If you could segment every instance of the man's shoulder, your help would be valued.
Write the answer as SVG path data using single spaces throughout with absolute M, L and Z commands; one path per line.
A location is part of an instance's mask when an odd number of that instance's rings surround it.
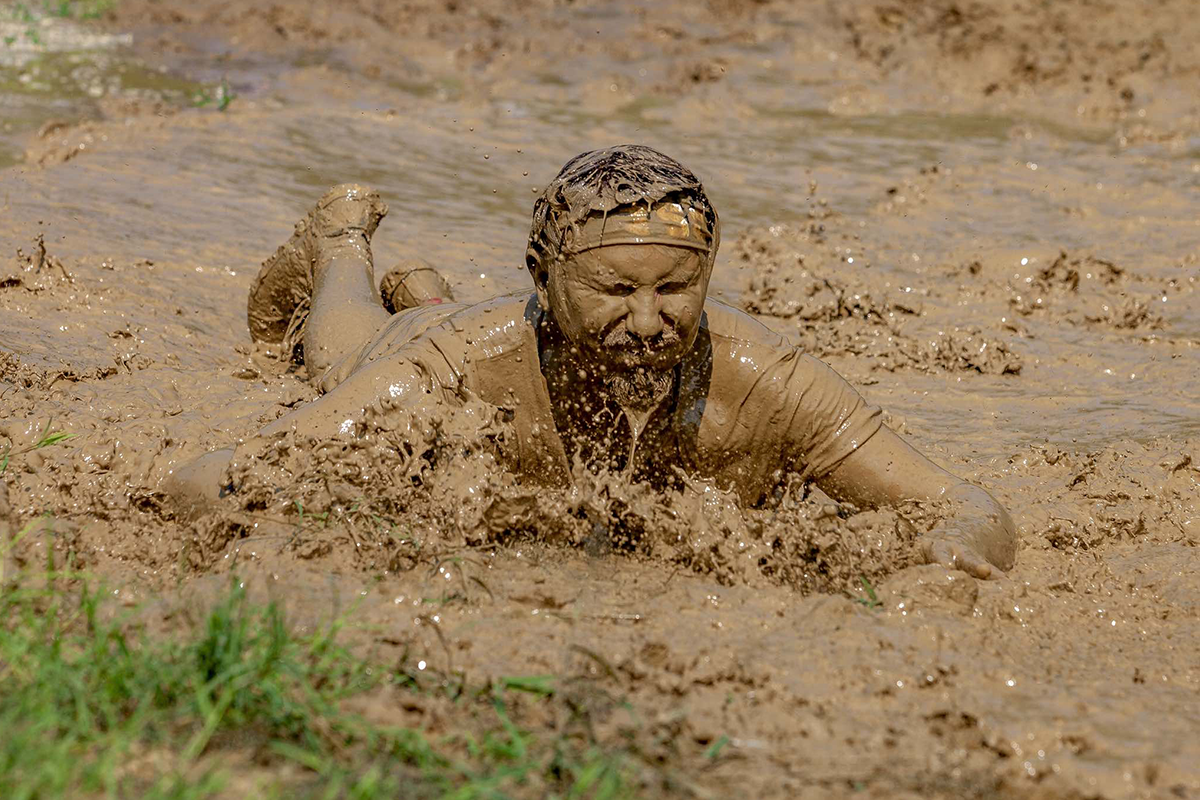
M 702 333 L 706 333 L 711 341 L 714 352 L 735 352 L 754 351 L 763 353 L 776 352 L 781 354 L 794 352 L 794 346 L 786 337 L 772 330 L 749 314 L 717 300 L 710 299 L 706 301 L 701 328 Z
M 785 336 L 769 328 L 750 315 L 719 301 L 706 302 L 704 319 L 693 357 L 689 362 L 695 378 L 707 384 L 709 401 L 741 405 L 752 394 L 759 397 L 775 397 L 781 401 L 806 388 L 823 366 L 820 362 L 800 350 Z

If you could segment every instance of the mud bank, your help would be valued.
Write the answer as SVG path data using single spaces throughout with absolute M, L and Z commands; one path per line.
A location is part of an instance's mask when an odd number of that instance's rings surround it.
M 1200 580 L 1195 569 L 1200 488 L 1200 171 L 1197 167 L 1197 22 L 1187 3 L 931 4 L 570 4 L 245 5 L 123 1 L 95 24 L 134 43 L 121 56 L 208 92 L 225 78 L 236 96 L 227 106 L 125 102 L 124 84 L 38 135 L 45 114 L 14 133 L 29 156 L 0 173 L 0 344 L 0 534 L 17 535 L 5 571 L 68 558 L 118 587 L 163 632 L 236 571 L 258 598 L 277 597 L 300 627 L 352 608 L 356 638 L 384 656 L 447 682 L 461 675 L 560 674 L 595 688 L 594 721 L 667 771 L 647 772 L 645 793 L 706 796 L 1171 797 L 1200 795 Z M 573 492 L 531 494 L 490 467 L 486 414 L 455 423 L 426 408 L 399 438 L 275 444 L 262 480 L 198 521 L 175 519 L 160 482 L 178 463 L 247 435 L 314 395 L 309 386 L 248 340 L 244 299 L 255 271 L 325 187 L 348 179 L 374 184 L 394 209 L 376 237 L 379 272 L 413 250 L 437 264 L 466 302 L 527 285 L 522 258 L 533 194 L 571 154 L 620 141 L 643 141 L 676 156 L 703 178 L 725 224 L 712 293 L 746 309 L 836 367 L 889 413 L 891 424 L 950 470 L 987 487 L 1014 513 L 1023 541 L 1015 570 L 989 583 L 916 563 L 915 541 L 931 522 L 911 509 L 860 513 L 793 486 L 765 509 L 743 509 L 717 493 L 660 495 L 607 478 L 585 477 Z M 382 697 L 373 714 L 437 728 L 438 717 Z

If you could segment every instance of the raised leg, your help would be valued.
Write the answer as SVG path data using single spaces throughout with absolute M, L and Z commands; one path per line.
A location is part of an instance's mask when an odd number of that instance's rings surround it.
M 251 289 L 248 302 L 248 325 L 253 339 L 283 346 L 284 356 L 304 363 L 310 376 L 319 376 L 327 367 L 370 339 L 389 317 L 375 292 L 370 239 L 387 209 L 373 190 L 356 184 L 342 184 L 328 191 L 304 219 L 297 223 L 294 235 L 265 261 Z
M 355 185 L 339 187 L 343 192 L 334 197 L 327 194 L 317 209 L 317 232 L 313 273 L 313 296 L 303 338 L 305 363 L 311 377 L 318 377 L 330 366 L 371 339 L 391 316 L 376 293 L 370 239 L 387 209 L 375 192 Z

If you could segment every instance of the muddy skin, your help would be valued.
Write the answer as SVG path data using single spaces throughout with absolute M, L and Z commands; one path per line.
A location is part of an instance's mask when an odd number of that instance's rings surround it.
M 1194 567 L 1200 514 L 1200 230 L 1196 217 L 1200 16 L 1191 2 L 848 2 L 568 3 L 414 1 L 397 14 L 360 1 L 120 0 L 100 23 L 133 51 L 68 51 L 8 73 L 0 145 L 0 451 L 30 449 L 48 428 L 76 434 L 60 444 L 14 455 L 1 477 L 10 504 L 5 572 L 69 563 L 115 591 L 116 611 L 172 637 L 237 574 L 260 601 L 278 600 L 301 631 L 339 616 L 365 652 L 438 680 L 550 674 L 592 692 L 589 721 L 603 741 L 636 745 L 642 795 L 830 799 L 846 797 L 1163 800 L 1200 794 L 1200 725 L 1195 716 L 1200 575 Z M 1020 549 L 1006 579 L 983 581 L 924 561 L 921 548 L 941 508 L 856 510 L 794 481 L 756 507 L 700 482 L 674 491 L 572 463 L 566 488 L 530 486 L 503 467 L 515 448 L 511 419 L 476 398 L 369 412 L 361 435 L 311 441 L 285 432 L 230 471 L 240 488 L 194 522 L 174 516 L 162 478 L 211 449 L 242 440 L 322 395 L 306 372 L 246 335 L 245 297 L 259 267 L 326 187 L 351 177 L 376 187 L 392 210 L 371 243 L 376 275 L 416 257 L 433 264 L 465 305 L 532 288 L 519 255 L 529 239 L 529 205 L 569 155 L 618 141 L 647 141 L 699 171 L 720 212 L 724 239 L 707 294 L 784 336 L 843 375 L 897 433 L 947 470 L 983 487 L 1013 513 Z M 411 705 L 386 694 L 364 704 L 373 718 L 439 735 L 461 733 L 451 701 Z M 225 111 L 155 97 L 150 87 L 182 77 L 211 93 L 225 75 L 238 95 Z M 524 724 L 559 735 L 543 704 L 528 702 Z M 55 70 L 85 83 L 63 98 L 46 93 Z M 227 749 L 253 774 L 257 751 L 230 741 Z M 22 38 L 0 56 L 37 49 Z

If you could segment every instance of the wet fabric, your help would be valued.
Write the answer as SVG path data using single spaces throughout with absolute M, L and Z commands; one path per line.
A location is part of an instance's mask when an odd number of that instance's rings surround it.
M 644 207 L 672 198 L 698 214 L 703 222 L 689 225 L 689 234 L 698 234 L 707 240 L 709 261 L 713 261 L 720 244 L 720 221 L 697 176 L 677 161 L 650 147 L 627 144 L 582 153 L 568 161 L 535 202 L 526 254 L 526 266 L 535 271 L 545 268 L 554 259 L 578 252 L 578 245 L 589 238 L 582 228 L 591 219 L 603 220 L 610 213 L 626 207 Z
M 593 215 L 578 226 L 578 236 L 568 236 L 567 246 L 572 254 L 611 244 L 642 244 L 651 243 L 687 247 L 707 253 L 711 250 L 712 235 L 702 212 L 693 207 L 673 202 L 663 202 L 655 204 L 628 207 L 603 215 Z
M 635 477 L 665 484 L 680 472 L 736 492 L 744 503 L 757 504 L 790 474 L 817 481 L 880 429 L 880 413 L 828 366 L 803 352 L 743 312 L 709 299 L 695 344 L 677 367 L 673 395 L 652 415 L 629 465 Z M 570 481 L 569 455 L 554 422 L 548 389 L 540 368 L 537 331 L 542 313 L 535 296 L 520 293 L 473 305 L 445 305 L 416 308 L 397 314 L 373 341 L 329 371 L 321 385 L 327 392 L 369 364 L 373 370 L 394 368 L 401 392 L 432 391 L 451 404 L 471 395 L 511 411 L 517 449 L 509 455 L 509 466 L 523 477 L 558 486 Z

